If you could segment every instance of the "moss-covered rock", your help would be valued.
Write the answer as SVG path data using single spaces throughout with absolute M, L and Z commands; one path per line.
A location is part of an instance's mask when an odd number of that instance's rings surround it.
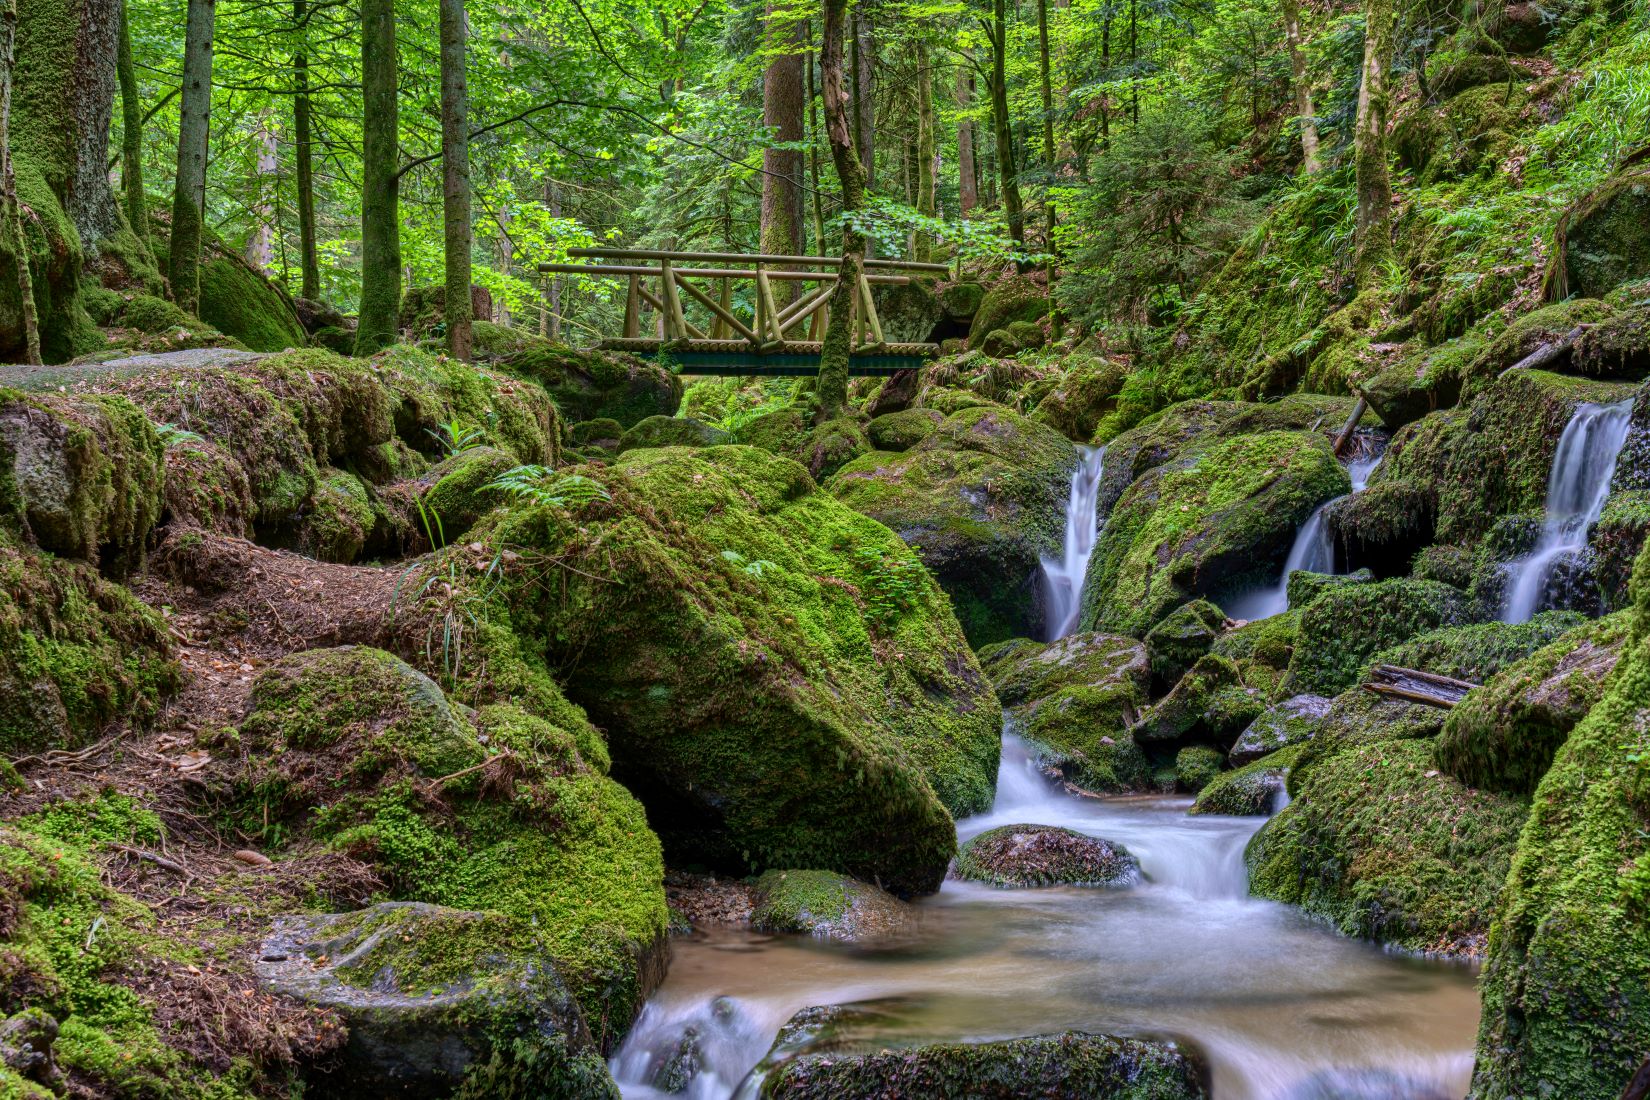
M 1298 745 L 1313 738 L 1329 714 L 1332 704 L 1331 699 L 1311 694 L 1299 694 L 1268 707 L 1242 732 L 1230 750 L 1229 759 L 1233 766 L 1244 766 L 1287 746 Z
M 857 420 L 850 417 L 839 417 L 815 426 L 799 444 L 794 455 L 816 480 L 823 482 L 854 459 L 872 450 L 865 431 Z
M 1457 679 L 1482 683 L 1586 622 L 1586 618 L 1574 611 L 1545 612 L 1522 624 L 1486 623 L 1447 628 L 1422 634 L 1377 652 L 1370 662 L 1418 669 Z
M 613 468 L 580 468 L 610 494 L 572 511 L 541 505 L 494 512 L 473 538 L 520 554 L 518 563 L 473 593 L 495 631 L 475 644 L 471 692 L 519 694 L 539 661 L 559 669 L 572 695 L 609 734 L 616 769 L 649 806 L 651 820 L 675 858 L 736 871 L 802 867 L 840 871 L 906 895 L 936 888 L 955 844 L 950 817 L 990 806 L 1000 738 L 1000 711 L 938 588 L 898 536 L 819 491 L 800 465 L 755 448 L 731 446 L 701 449 L 653 448 L 627 452 Z M 550 585 L 533 562 L 558 562 Z M 449 552 L 466 563 L 466 546 Z
M 493 485 L 496 479 L 518 465 L 513 457 L 491 447 L 478 447 L 465 450 L 446 459 L 431 469 L 423 479 L 428 486 L 421 499 L 434 527 L 432 535 L 442 545 L 461 537 L 491 508 L 501 502 L 503 496 Z
M 294 302 L 284 289 L 250 265 L 238 250 L 223 240 L 208 226 L 202 226 L 199 319 L 253 351 L 272 352 L 305 347 L 309 342 Z M 158 255 L 165 255 L 169 247 L 170 221 L 167 211 L 157 204 L 151 210 L 150 242 Z
M 1225 756 L 1219 749 L 1201 745 L 1183 746 L 1175 756 L 1176 789 L 1183 792 L 1196 794 L 1209 785 L 1221 772 Z
M 1570 732 L 1602 697 L 1607 679 L 1619 659 L 1630 626 L 1626 612 L 1577 627 L 1516 663 L 1510 664 L 1451 710 L 1435 746 L 1437 764 L 1469 786 L 1523 795 L 1532 794 Z
M 918 278 L 903 284 L 878 284 L 873 287 L 873 301 L 884 336 L 890 343 L 911 342 L 927 342 L 946 315 L 945 307 L 930 285 Z
M 1121 362 L 1078 351 L 1067 357 L 1060 365 L 1061 374 L 1052 387 L 1041 397 L 1032 413 L 1033 418 L 1049 424 L 1077 443 L 1091 442 L 1104 416 L 1115 408 L 1118 394 L 1128 375 L 1128 367 Z
M 0 754 L 13 755 L 72 747 L 90 738 L 116 717 L 140 721 L 153 714 L 162 696 L 176 687 L 179 679 L 169 630 L 160 615 L 138 601 L 124 587 L 104 581 L 91 566 L 12 546 L 0 535 Z
M 973 281 L 960 281 L 945 285 L 938 291 L 938 297 L 947 319 L 960 322 L 970 322 L 979 310 L 987 290 L 981 283 Z
M 1299 630 L 1300 610 L 1290 610 L 1268 618 L 1250 622 L 1220 635 L 1212 645 L 1209 652 L 1235 661 L 1263 665 L 1282 672 L 1288 667 Z
M 476 1098 L 505 1095 L 565 1097 L 569 1100 L 616 1100 L 618 1094 L 576 1003 L 557 974 L 556 960 L 533 925 L 517 917 L 390 901 L 355 913 L 283 918 L 259 952 L 259 981 L 276 992 L 338 1012 L 348 1028 L 348 1040 L 333 1064 L 310 1080 L 305 1092 L 324 1097 L 360 1096 L 363 1092 Z
M 1116 686 L 1119 693 L 1133 700 L 1143 700 L 1148 684 L 1148 652 L 1140 642 L 1123 636 L 1079 633 L 1046 644 L 1020 638 L 981 649 L 980 660 L 1002 703 L 1008 707 L 1032 706 L 1066 688 Z
M 655 415 L 639 421 L 627 430 L 621 438 L 617 449 L 620 453 L 639 448 L 684 447 L 707 447 L 725 444 L 731 441 L 729 433 L 691 418 L 662 415 Z
M 1049 313 L 1050 305 L 1042 287 L 1027 277 L 1015 275 L 1002 279 L 986 290 L 974 314 L 970 331 L 970 347 L 981 348 L 987 336 L 1017 321 L 1037 322 Z
M 569 431 L 572 442 L 578 446 L 596 446 L 606 450 L 615 450 L 624 433 L 624 428 L 619 422 L 611 418 L 604 417 L 575 423 Z
M 305 556 L 323 561 L 349 563 L 358 557 L 373 531 L 377 516 L 368 489 L 361 479 L 348 472 L 322 468 L 319 472 L 319 480 L 295 526 L 295 545 Z
M 1200 596 L 1219 597 L 1274 575 L 1293 542 L 1297 528 L 1319 503 L 1350 490 L 1349 479 L 1322 436 L 1295 432 L 1264 432 L 1231 437 L 1149 471 L 1124 492 L 1103 528 L 1089 563 L 1081 620 L 1086 628 L 1142 635 L 1173 609 Z
M 1376 654 L 1420 634 L 1467 622 L 1470 614 L 1468 599 L 1460 590 L 1436 582 L 1397 578 L 1385 581 L 1328 588 L 1301 612 L 1300 630 L 1289 667 L 1289 683 L 1294 691 L 1332 696 L 1352 685 L 1368 660 Z
M 1227 745 L 1265 709 L 1267 692 L 1260 686 L 1248 683 L 1241 667 L 1230 659 L 1211 654 L 1199 658 L 1166 695 L 1147 711 L 1131 731 L 1136 740 L 1148 744 L 1171 743 L 1191 738 Z
M 1178 681 L 1197 660 L 1207 653 L 1224 628 L 1226 614 L 1208 600 L 1195 600 L 1178 608 L 1165 617 L 1147 633 L 1144 640 L 1148 656 L 1153 683 L 1158 690 L 1166 690 Z
M 1288 782 L 1293 800 L 1255 835 L 1246 852 L 1252 893 L 1297 905 L 1328 920 L 1341 932 L 1428 953 L 1472 955 L 1480 952 L 1526 811 L 1523 803 L 1497 794 L 1471 790 L 1433 766 L 1431 744 L 1424 740 L 1404 739 L 1345 743 L 1297 763 Z
M 960 845 L 953 869 L 954 877 L 1005 888 L 1018 888 L 1063 885 L 1086 886 L 1127 886 L 1139 881 L 1139 861 L 1120 844 L 1052 825 L 1007 825 L 984 831 Z
M 1574 296 L 1600 298 L 1621 283 L 1642 279 L 1650 273 L 1650 166 L 1640 162 L 1623 169 L 1575 203 L 1560 220 L 1556 236 L 1558 245 L 1548 283 L 1555 298 Z
M 682 381 L 658 363 L 616 353 L 584 351 L 554 344 L 512 355 L 498 364 L 507 372 L 535 382 L 549 392 L 562 414 L 571 421 L 611 418 L 629 428 L 653 416 L 674 417 L 682 403 Z
M 343 646 L 294 654 L 259 674 L 240 733 L 245 753 L 235 812 L 249 824 L 283 822 L 294 837 L 310 835 L 377 865 L 394 896 L 458 908 L 495 911 L 534 926 L 604 1047 L 622 1034 L 661 975 L 666 921 L 661 853 L 640 805 L 605 773 L 606 749 L 581 712 L 564 701 L 540 718 L 512 705 L 492 705 L 475 712 L 454 707 L 435 683 L 386 652 Z
M 894 453 L 907 451 L 929 436 L 945 418 L 945 414 L 933 409 L 907 409 L 899 412 L 887 413 L 872 419 L 866 427 L 866 434 L 872 446 L 879 451 Z
M 1531 1096 L 1614 1096 L 1626 1086 L 1650 1044 L 1650 856 L 1650 721 L 1650 652 L 1646 646 L 1650 614 L 1650 555 L 1641 554 L 1633 575 L 1634 616 L 1618 662 L 1598 702 L 1569 735 L 1540 782 L 1505 885 L 1480 986 L 1484 1003 L 1471 1096 L 1483 1100 Z
M 255 507 L 249 482 L 241 464 L 223 448 L 192 432 L 165 431 L 161 435 L 165 442 L 164 463 L 164 513 L 169 522 L 200 528 L 235 537 L 247 537 L 251 535 Z
M 820 938 L 850 942 L 862 942 L 905 932 L 916 914 L 910 906 L 877 888 L 833 872 L 802 870 L 770 870 L 757 879 L 751 925 L 759 931 L 806 933 Z
M 1286 786 L 1287 775 L 1301 751 L 1300 745 L 1290 745 L 1272 753 L 1215 776 L 1200 791 L 1189 813 L 1234 816 L 1257 816 L 1271 814 Z
M 1041 555 L 1056 553 L 1061 543 L 1069 481 L 1077 460 L 1075 449 L 1056 431 L 1001 408 L 969 408 L 947 417 L 932 433 L 903 454 L 872 452 L 849 463 L 830 481 L 829 491 L 846 505 L 891 527 L 913 548 L 948 593 L 970 642 L 975 646 L 1038 633 L 1035 594 Z

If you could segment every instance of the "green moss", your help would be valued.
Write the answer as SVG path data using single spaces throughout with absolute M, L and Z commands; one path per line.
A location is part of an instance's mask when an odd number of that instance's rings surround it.
M 1193 814 L 1213 814 L 1235 816 L 1256 816 L 1271 813 L 1279 793 L 1284 790 L 1285 777 L 1303 749 L 1298 745 L 1289 745 L 1233 770 L 1216 775 L 1203 787 L 1189 812 Z
M 1625 282 L 1643 279 L 1650 271 L 1650 239 L 1646 235 L 1647 213 L 1650 209 L 1650 171 L 1642 164 L 1629 164 L 1572 205 L 1560 221 L 1549 286 L 1555 297 L 1600 297 Z
M 374 528 L 376 517 L 372 499 L 364 483 L 352 473 L 330 470 L 322 472 L 297 527 L 297 545 L 306 556 L 324 561 L 348 563 L 354 561 L 360 554 Z
M 1129 372 L 1125 363 L 1077 351 L 1061 362 L 1061 375 L 1039 400 L 1032 414 L 1033 418 L 1049 424 L 1077 443 L 1086 443 L 1092 440 L 1104 416 L 1116 407 L 1118 395 Z
M 198 321 L 175 304 L 165 299 L 150 295 L 138 295 L 126 302 L 120 313 L 121 322 L 127 326 L 148 334 L 159 334 L 171 328 L 188 326 Z
M 905 904 L 880 890 L 833 872 L 802 870 L 771 870 L 762 875 L 754 884 L 755 903 L 751 918 L 752 928 L 764 931 L 807 933 L 821 938 L 861 941 L 901 930 L 909 917 Z
M 594 420 L 582 421 L 572 426 L 570 434 L 573 443 L 580 446 L 599 445 L 609 448 L 615 447 L 624 433 L 623 425 L 611 418 L 599 418 Z
M 1170 687 L 1201 657 L 1208 652 L 1223 629 L 1226 619 L 1224 612 L 1207 600 L 1195 600 L 1176 609 L 1149 630 L 1144 638 L 1154 684 L 1163 689 Z
M 641 420 L 626 431 L 620 441 L 617 451 L 622 452 L 639 448 L 680 447 L 706 447 L 730 443 L 731 437 L 728 433 L 700 422 L 683 417 L 657 415 Z
M 1052 825 L 1006 825 L 982 832 L 961 845 L 954 866 L 955 877 L 1005 888 L 1015 888 L 1063 885 L 1092 886 L 1127 886 L 1139 881 L 1139 862 L 1122 845 Z
M 1166 695 L 1153 706 L 1133 729 L 1134 738 L 1147 744 L 1175 742 L 1190 737 L 1196 737 L 1227 744 L 1264 709 L 1271 684 L 1266 681 L 1250 683 L 1244 667 L 1225 657 L 1209 654 L 1198 659 Z
M 824 482 L 853 459 L 870 451 L 871 446 L 861 425 L 851 417 L 838 417 L 814 427 L 801 442 L 795 455 L 817 481 Z
M 875 418 L 866 426 L 866 434 L 872 446 L 878 451 L 896 453 L 907 451 L 927 438 L 946 417 L 936 409 L 908 409 L 899 412 L 889 413 Z
M 972 347 L 979 348 L 987 336 L 1017 321 L 1036 322 L 1049 313 L 1050 305 L 1041 287 L 1025 276 L 1010 276 L 999 281 L 986 290 L 973 316 L 970 341 Z
M 445 460 L 430 471 L 425 479 L 430 485 L 423 495 L 423 505 L 438 525 L 436 529 L 442 545 L 463 536 L 489 509 L 502 501 L 501 495 L 489 486 L 501 475 L 518 465 L 511 456 L 491 447 L 479 447 L 466 450 Z
M 1415 636 L 1467 621 L 1469 605 L 1463 592 L 1436 582 L 1398 578 L 1380 582 L 1329 588 L 1301 612 L 1300 630 L 1288 671 L 1292 690 L 1333 696 L 1354 683 L 1365 663 L 1377 653 Z
M 1448 628 L 1423 634 L 1378 652 L 1371 660 L 1371 664 L 1389 664 L 1419 669 L 1454 678 L 1482 683 L 1587 621 L 1579 612 L 1549 611 L 1521 624 L 1487 623 Z
M 1295 609 L 1261 620 L 1253 621 L 1221 635 L 1211 646 L 1210 652 L 1236 661 L 1247 660 L 1279 670 L 1287 669 L 1292 656 L 1300 625 L 1300 611 Z
M 1195 745 L 1182 747 L 1176 754 L 1175 765 L 1178 789 L 1190 793 L 1198 793 L 1206 787 L 1220 774 L 1226 755 L 1212 747 Z
M 504 371 L 536 383 L 548 392 L 563 415 L 571 421 L 610 418 L 629 428 L 652 416 L 674 417 L 682 402 L 682 381 L 659 364 L 616 353 L 581 351 L 561 345 L 547 345 L 509 356 L 498 364 Z

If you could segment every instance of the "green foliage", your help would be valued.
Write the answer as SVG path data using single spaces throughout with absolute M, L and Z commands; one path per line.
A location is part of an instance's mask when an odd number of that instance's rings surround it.
M 577 509 L 595 501 L 611 499 L 606 489 L 592 478 L 577 474 L 563 474 L 541 465 L 530 464 L 513 467 L 495 478 L 487 487 L 522 505 L 542 505 L 558 508 Z

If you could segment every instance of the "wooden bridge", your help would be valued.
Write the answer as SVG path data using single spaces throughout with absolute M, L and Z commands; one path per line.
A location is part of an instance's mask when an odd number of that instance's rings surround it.
M 542 275 L 572 274 L 628 280 L 622 336 L 604 337 L 599 347 L 649 357 L 665 356 L 687 374 L 754 375 L 809 375 L 817 372 L 824 334 L 829 321 L 829 302 L 839 278 L 840 257 L 588 248 L 568 250 L 571 257 L 610 261 L 598 264 L 540 264 Z M 868 258 L 852 305 L 850 374 L 881 375 L 921 365 L 937 353 L 936 343 L 888 343 L 874 301 L 873 286 L 910 283 L 912 272 L 942 275 L 950 271 L 946 265 Z M 743 317 L 734 303 L 733 283 L 754 281 L 753 308 Z M 804 284 L 805 289 L 782 307 L 774 289 L 776 283 Z M 717 284 L 714 295 L 691 280 Z M 644 308 L 651 314 L 644 326 Z

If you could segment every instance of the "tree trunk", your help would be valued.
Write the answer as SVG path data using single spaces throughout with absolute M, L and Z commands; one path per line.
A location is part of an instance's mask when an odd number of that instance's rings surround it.
M 313 134 L 310 95 L 308 89 L 308 59 L 306 50 L 293 55 L 294 91 L 295 184 L 297 195 L 300 246 L 301 296 L 315 301 L 321 298 L 313 185 Z M 300 28 L 299 34 L 307 36 L 307 0 L 294 0 L 294 21 Z
M 1052 196 L 1058 155 L 1054 139 L 1053 109 L 1050 48 L 1047 9 L 1047 0 L 1037 0 L 1039 43 L 1040 88 L 1043 117 L 1043 132 L 1045 167 L 1049 178 L 1044 203 L 1046 250 L 1052 253 L 1056 212 Z M 1048 266 L 1053 270 L 1053 263 Z
M 464 0 L 439 0 L 439 18 L 442 135 L 445 307 L 446 338 L 450 356 L 466 363 L 472 359 L 473 323 L 471 252 L 472 248 L 468 105 L 466 73 L 466 20 Z
M 205 198 L 205 182 L 209 140 L 216 0 L 188 0 L 179 134 L 169 253 L 169 275 L 173 299 L 189 314 L 199 313 L 199 277 Z
M 964 49 L 962 62 L 957 69 L 954 97 L 960 115 L 957 127 L 960 214 L 966 218 L 978 204 L 978 192 L 972 120 L 965 116 L 972 103 L 972 65 L 969 51 Z
M 368 357 L 396 340 L 401 291 L 401 259 L 399 242 L 397 56 L 394 0 L 361 0 L 363 101 L 362 289 L 354 354 Z
M 1024 216 L 1015 163 L 1006 85 L 1006 17 L 1005 0 L 994 0 L 992 31 L 992 73 L 991 86 L 993 125 L 997 155 L 997 167 L 1002 189 L 1004 211 L 1011 238 L 1019 245 L 1024 246 Z
M 278 145 L 275 132 L 266 121 L 260 121 L 257 139 L 259 147 L 255 166 L 258 194 L 252 213 L 257 217 L 256 225 L 248 240 L 245 252 L 246 261 L 262 273 L 267 273 L 273 266 L 275 240 L 280 226 L 274 207 L 278 194 L 278 185 L 274 179 L 278 172 Z
M 142 108 L 131 49 L 127 6 L 123 3 L 120 19 L 117 65 L 117 74 L 120 91 L 122 116 L 122 170 L 121 177 L 127 220 L 139 242 L 147 250 L 149 223 L 142 170 Z
M 849 119 L 850 98 L 844 83 L 843 46 L 845 20 L 849 0 L 824 0 L 821 66 L 827 132 L 846 212 L 856 211 L 863 201 L 865 186 L 864 169 L 856 151 Z M 819 420 L 826 420 L 838 415 L 846 404 L 854 309 L 865 251 L 865 239 L 849 221 L 844 224 L 843 258 L 829 304 L 830 316 L 822 347 L 817 388 Z
M 1300 129 L 1304 173 L 1309 176 L 1317 173 L 1320 168 L 1318 147 L 1319 142 L 1299 15 L 1299 0 L 1282 0 L 1287 44 L 1292 68 L 1295 103 Z
M 1355 273 L 1358 290 L 1365 290 L 1389 252 L 1392 193 L 1388 163 L 1386 134 L 1389 99 L 1389 72 L 1392 58 L 1396 16 L 1393 0 L 1365 0 L 1365 40 L 1362 74 L 1354 132 L 1354 158 L 1357 198 L 1355 237 Z
M 794 255 L 804 253 L 802 189 L 803 161 L 800 146 L 804 138 L 803 107 L 803 54 L 802 21 L 770 2 L 767 8 L 766 39 L 771 55 L 763 80 L 764 124 L 770 134 L 770 147 L 764 148 L 760 219 L 760 252 Z M 789 305 L 797 284 L 782 280 L 773 288 L 779 306 Z M 784 144 L 792 148 L 771 148 L 772 144 Z
M 563 287 L 563 280 L 558 276 L 550 280 L 547 287 L 547 308 L 541 316 L 540 334 L 552 340 L 560 340 Z M 553 179 L 547 179 L 545 183 L 545 202 L 552 219 L 559 219 L 563 214 L 559 187 Z
M 6 239 L 7 248 L 16 259 L 16 281 L 24 343 L 23 363 L 40 366 L 43 362 L 32 278 L 17 196 L 15 170 L 11 154 L 10 124 L 17 20 L 16 0 L 4 0 L 4 6 L 0 8 L 0 215 L 4 216 L 0 231 Z
M 810 132 L 807 139 L 812 197 L 811 203 L 814 235 L 814 255 L 824 255 L 824 238 L 823 197 L 821 191 L 819 163 L 819 142 L 820 130 L 814 82 L 815 57 L 810 47 L 805 62 L 805 93 L 808 104 L 808 123 Z M 805 27 L 805 35 L 811 43 L 811 31 Z
M 875 118 L 873 77 L 875 44 L 872 27 L 863 10 L 856 8 L 853 18 L 855 26 L 855 91 L 853 103 L 857 114 L 857 128 L 855 132 L 867 192 L 875 187 Z
M 936 216 L 935 183 L 937 160 L 935 145 L 935 117 L 931 61 L 927 43 L 919 39 L 916 45 L 918 108 L 916 207 L 919 214 L 931 218 Z M 933 239 L 929 232 L 918 233 L 914 258 L 926 262 L 931 254 Z

